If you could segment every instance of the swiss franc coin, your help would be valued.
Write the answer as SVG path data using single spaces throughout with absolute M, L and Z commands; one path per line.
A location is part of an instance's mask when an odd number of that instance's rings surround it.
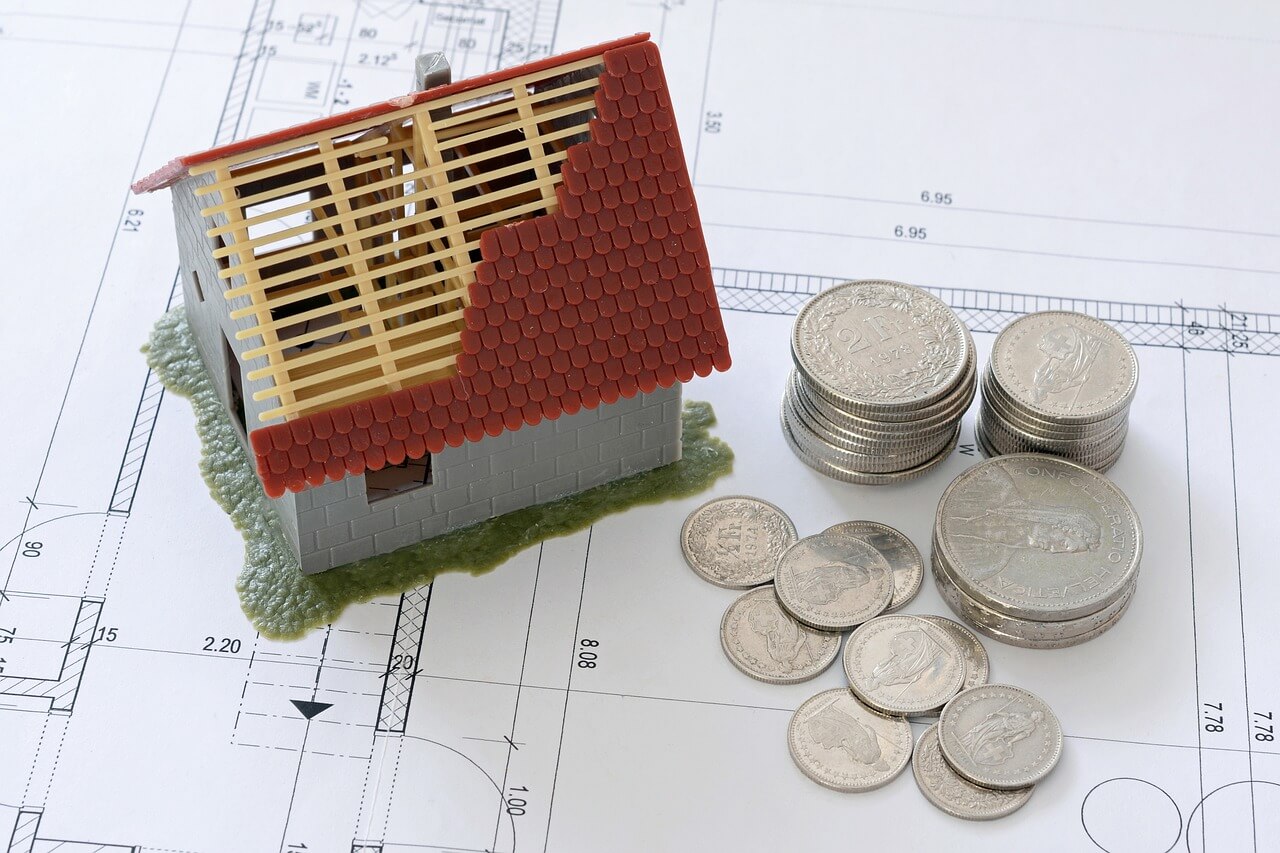
M 961 688 L 966 676 L 965 663 L 959 647 L 943 629 L 919 617 L 896 614 L 876 618 L 862 625 L 851 636 L 844 651 L 844 669 L 856 696 L 873 708 L 889 714 L 909 715 L 926 713 L 947 703 Z
M 1137 575 L 1142 549 L 1141 523 L 1128 499 L 1108 478 L 1078 464 L 1042 454 L 1014 454 L 988 459 L 962 472 L 943 493 L 936 516 L 935 540 L 954 583 L 973 599 L 1005 615 L 1037 621 L 1063 621 L 1095 613 L 1123 596 Z
M 825 533 L 840 533 L 858 538 L 876 548 L 888 562 L 893 573 L 893 596 L 885 612 L 896 611 L 911 601 L 919 591 L 924 573 L 923 559 L 919 551 L 907 536 L 894 528 L 874 521 L 855 520 L 841 523 L 826 529 Z
M 912 759 L 913 775 L 921 791 L 930 802 L 949 815 L 968 820 L 988 820 L 1007 816 L 1022 807 L 1030 798 L 1034 790 L 1033 786 L 1011 790 L 994 790 L 975 785 L 956 773 L 941 754 L 938 736 L 939 724 L 935 724 L 924 731 L 916 744 Z
M 731 604 L 724 615 L 721 626 L 721 641 L 725 652 L 731 662 L 744 673 L 761 681 L 778 684 L 798 683 L 814 677 L 824 671 L 836 658 L 840 650 L 841 635 L 812 629 L 800 623 L 783 610 L 775 594 L 773 585 L 752 590 L 742 595 Z
M 879 711 L 904 715 L 929 712 L 945 703 L 959 691 L 965 677 L 964 658 L 946 631 L 916 616 L 893 615 L 879 617 L 863 624 L 851 636 L 845 647 L 845 674 L 859 699 Z
M 798 539 L 795 527 L 789 517 L 776 506 L 753 497 L 731 496 L 713 500 L 692 511 L 681 529 L 681 547 L 687 563 L 698 575 L 717 586 L 733 589 L 747 589 L 772 581 L 779 557 Z
M 1138 380 L 1138 363 L 1132 347 L 1113 327 L 1091 316 L 1067 311 L 1047 311 L 1030 314 L 1013 321 L 1001 332 L 994 343 L 989 364 L 993 377 L 1017 406 L 1039 417 L 1059 423 L 1077 423 L 1098 421 L 1125 410 L 1133 398 Z
M 987 685 L 965 690 L 944 707 L 938 726 L 941 750 L 948 764 L 963 777 L 983 787 L 1004 790 L 1024 788 L 1042 780 L 1057 764 L 1063 750 L 1063 733 L 1058 719 L 1043 700 L 1023 688 L 1005 685 Z
M 952 620 L 936 615 L 923 615 L 919 617 L 943 629 L 957 644 L 965 661 L 966 677 L 961 689 L 967 689 L 988 683 L 990 669 L 989 657 L 983 645 L 976 635 L 966 627 Z
M 941 300 L 918 287 L 891 281 L 857 281 L 834 286 L 818 294 L 801 309 L 793 326 L 792 348 L 794 360 L 814 390 L 851 412 L 913 410 L 927 406 L 948 395 L 965 375 L 969 349 L 966 329 L 955 313 Z
M 775 581 L 776 592 L 784 608 L 796 618 L 811 627 L 831 631 L 851 628 L 881 613 L 891 600 L 893 593 L 893 575 L 889 564 L 877 549 L 860 539 L 835 533 L 822 533 L 802 539 L 786 551 L 779 561 Z
M 788 743 L 793 760 L 806 776 L 824 786 L 842 792 L 861 792 L 875 789 L 891 781 L 904 770 L 911 757 L 912 737 L 910 726 L 904 718 L 881 715 L 866 707 L 845 687 L 822 692 L 803 703 L 793 715 L 788 730 Z

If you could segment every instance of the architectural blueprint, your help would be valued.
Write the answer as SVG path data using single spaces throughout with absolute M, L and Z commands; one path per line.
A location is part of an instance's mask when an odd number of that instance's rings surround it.
M 1273 153 L 1280 130 L 1280 13 L 1259 3 L 1202 9 L 1170 3 L 858 2 L 753 0 L 139 0 L 130 3 L 0 0 L 0 79 L 8 80 L 0 170 L 0 304 L 5 462 L 0 501 L 0 853 L 306 851 L 350 853 L 715 850 L 1024 850 L 1138 853 L 1280 850 L 1280 631 L 1274 549 L 1280 373 L 1280 179 Z M 1142 372 L 1125 455 L 1110 474 L 1142 514 L 1148 542 L 1132 611 L 1105 636 L 1076 648 L 1039 652 L 987 642 L 994 680 L 1027 686 L 1053 705 L 1067 733 L 1064 761 L 1019 813 L 990 825 L 959 822 L 930 807 L 907 774 L 872 794 L 842 795 L 814 786 L 790 763 L 784 734 L 791 712 L 810 695 L 843 683 L 839 666 L 808 683 L 783 688 L 750 681 L 723 659 L 716 630 L 733 594 L 703 583 L 681 562 L 679 523 L 704 497 L 640 508 L 522 553 L 487 576 L 445 575 L 433 585 L 351 607 L 334 623 L 292 643 L 258 637 L 240 611 L 234 587 L 243 543 L 201 482 L 190 406 L 165 394 L 137 352 L 155 318 L 174 301 L 177 257 L 167 195 L 131 196 L 128 183 L 171 157 L 408 91 L 417 54 L 442 49 L 459 78 L 640 30 L 661 46 L 736 361 L 731 372 L 691 384 L 685 393 L 712 402 L 738 462 L 714 492 L 755 494 L 789 511 L 803 536 L 852 517 L 891 523 L 926 548 L 939 494 L 976 457 L 970 412 L 958 451 L 935 473 L 900 487 L 853 487 L 820 478 L 788 453 L 777 425 L 791 317 L 809 295 L 842 279 L 884 277 L 929 286 L 969 322 L 983 360 L 996 331 L 1021 312 L 1063 307 L 1108 319 L 1136 345 Z M 930 580 L 906 612 L 949 614 Z

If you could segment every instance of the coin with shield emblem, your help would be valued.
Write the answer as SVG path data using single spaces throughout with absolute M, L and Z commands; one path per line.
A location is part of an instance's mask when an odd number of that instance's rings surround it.
M 727 496 L 710 501 L 691 512 L 682 527 L 680 541 L 686 562 L 702 578 L 717 586 L 733 589 L 748 589 L 772 581 L 779 558 L 798 538 L 794 524 L 782 510 L 768 502 L 748 496 Z

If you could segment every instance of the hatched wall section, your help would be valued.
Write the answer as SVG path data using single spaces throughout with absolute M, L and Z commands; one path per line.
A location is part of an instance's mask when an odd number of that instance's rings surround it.
M 681 385 L 663 389 L 498 435 L 446 449 L 432 456 L 432 484 L 369 503 L 364 474 L 286 494 L 274 501 L 288 535 L 296 530 L 290 543 L 296 546 L 304 573 L 311 574 L 390 551 L 511 511 L 560 498 L 623 477 L 679 460 L 681 452 Z

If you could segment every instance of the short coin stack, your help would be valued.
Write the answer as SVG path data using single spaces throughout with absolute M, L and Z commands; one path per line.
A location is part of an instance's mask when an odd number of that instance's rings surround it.
M 989 637 L 1018 646 L 1034 648 L 1059 648 L 1078 644 L 1098 636 L 1116 624 L 1127 609 L 1135 591 L 1143 544 L 1141 524 L 1127 497 L 1107 477 L 1081 465 L 1044 454 L 1024 453 L 989 458 L 960 474 L 943 493 L 936 513 L 931 566 L 941 596 L 965 621 Z
M 1042 452 L 1065 458 L 1102 472 L 1117 462 L 1127 437 L 1129 408 L 1137 388 L 1138 364 L 1133 348 L 1112 326 L 1087 315 L 1064 311 L 1047 311 L 1026 315 L 1010 323 L 996 338 L 982 382 L 982 404 L 976 433 L 981 448 L 987 456 L 1023 452 Z
M 802 308 L 794 324 L 791 344 L 794 367 L 784 395 L 781 417 L 783 433 L 790 447 L 808 466 L 838 480 L 864 484 L 894 483 L 918 476 L 944 460 L 957 444 L 960 420 L 975 396 L 977 371 L 973 341 L 965 325 L 945 303 L 918 287 L 890 281 L 858 281 L 837 285 L 817 295 Z
M 1062 754 L 1064 738 L 1058 718 L 1043 700 L 1026 690 L 1010 685 L 988 684 L 964 690 L 945 706 L 938 722 L 923 733 L 913 755 L 913 771 L 918 785 L 928 800 L 952 816 L 975 820 L 999 818 L 1015 811 L 1028 801 L 1036 785 L 1054 769 Z

